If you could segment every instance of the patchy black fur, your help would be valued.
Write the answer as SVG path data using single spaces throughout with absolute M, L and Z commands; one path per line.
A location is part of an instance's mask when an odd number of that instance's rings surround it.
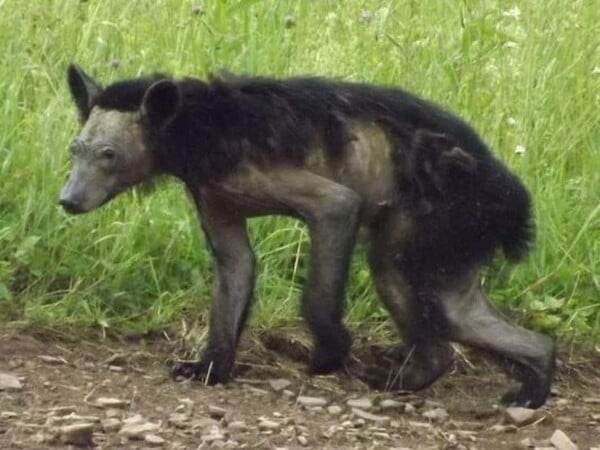
M 517 177 L 493 156 L 471 127 L 458 118 L 411 94 L 398 89 L 312 78 L 272 79 L 227 76 L 207 82 L 187 78 L 177 82 L 182 99 L 182 107 L 172 122 L 163 130 L 150 130 L 148 139 L 159 156 L 160 165 L 164 172 L 172 174 L 189 184 L 211 181 L 233 171 L 244 158 L 266 163 L 281 161 L 301 164 L 310 145 L 323 137 L 331 156 L 340 155 L 351 137 L 346 128 L 346 120 L 353 119 L 376 122 L 386 130 L 397 144 L 396 157 L 401 184 L 401 196 L 418 218 L 418 232 L 398 263 L 416 270 L 460 271 L 489 257 L 499 245 L 510 258 L 517 259 L 525 255 L 532 237 L 530 196 Z M 445 189 L 428 199 L 431 203 L 430 211 L 424 213 L 419 206 L 423 194 L 410 179 L 419 167 L 411 167 L 411 152 L 424 150 L 414 143 L 415 133 L 421 128 L 446 135 L 477 162 L 476 170 L 451 169 L 446 176 L 448 183 Z M 145 91 L 163 75 L 118 82 L 105 88 L 94 101 L 95 106 L 124 111 L 139 110 Z

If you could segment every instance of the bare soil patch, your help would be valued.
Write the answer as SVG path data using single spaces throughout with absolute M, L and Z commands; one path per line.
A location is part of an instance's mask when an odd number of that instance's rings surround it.
M 521 449 L 538 447 L 561 448 L 555 430 L 560 430 L 582 450 L 600 446 L 600 353 L 596 350 L 581 353 L 561 352 L 554 393 L 548 404 L 528 417 L 508 419 L 505 409 L 494 404 L 512 384 L 494 364 L 476 356 L 458 357 L 451 371 L 431 388 L 416 395 L 406 395 L 374 390 L 349 373 L 316 378 L 307 376 L 303 362 L 307 356 L 307 339 L 271 332 L 247 339 L 239 355 L 235 380 L 225 386 L 204 386 L 198 382 L 175 382 L 168 377 L 167 362 L 178 349 L 178 344 L 155 338 L 138 342 L 96 341 L 87 340 L 78 342 L 21 334 L 0 335 L 0 373 L 17 383 L 0 392 L 0 448 L 34 449 L 72 445 L 106 448 L 275 448 L 449 449 Z M 391 355 L 393 350 L 360 342 L 355 345 L 351 367 L 360 367 L 362 360 L 373 364 L 376 355 Z

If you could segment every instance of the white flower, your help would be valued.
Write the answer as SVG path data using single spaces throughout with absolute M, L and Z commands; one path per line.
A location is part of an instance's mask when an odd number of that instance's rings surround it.
M 514 6 L 508 10 L 501 12 L 504 17 L 514 18 L 512 19 L 518 20 L 520 19 L 521 13 L 520 9 L 518 6 Z
M 516 154 L 523 155 L 526 151 L 526 147 L 520 144 L 516 146 L 515 150 L 514 150 Z
M 508 117 L 506 120 L 507 124 L 512 127 L 513 127 L 517 125 L 517 121 L 516 119 L 512 117 Z

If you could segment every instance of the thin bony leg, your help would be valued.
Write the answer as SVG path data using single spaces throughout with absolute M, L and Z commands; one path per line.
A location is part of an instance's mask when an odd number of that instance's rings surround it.
M 505 403 L 536 408 L 544 404 L 549 393 L 555 367 L 555 343 L 550 337 L 531 331 L 512 323 L 494 307 L 482 289 L 477 274 L 472 274 L 458 289 L 450 290 L 441 296 L 447 321 L 449 339 L 482 349 L 502 359 L 505 367 L 522 383 L 518 390 L 509 392 L 502 398 Z
M 210 317 L 208 342 L 201 360 L 197 362 L 184 362 L 176 364 L 172 369 L 172 375 L 188 378 L 204 378 L 210 384 L 227 381 L 231 374 L 239 339 L 247 317 L 254 286 L 255 259 L 249 242 L 244 218 L 237 216 L 229 211 L 223 211 L 209 198 L 198 198 L 201 205 L 201 216 L 202 226 L 213 254 L 216 278 L 211 299 Z
M 417 285 L 400 271 L 395 262 L 402 247 L 402 241 L 410 235 L 410 226 L 405 215 L 401 213 L 393 213 L 371 230 L 371 246 L 369 252 L 369 262 L 376 289 L 404 340 L 405 346 L 405 358 L 391 378 L 392 382 L 386 388 L 405 390 L 420 390 L 430 385 L 448 370 L 453 360 L 453 350 L 443 336 L 437 311 L 432 308 L 424 286 Z

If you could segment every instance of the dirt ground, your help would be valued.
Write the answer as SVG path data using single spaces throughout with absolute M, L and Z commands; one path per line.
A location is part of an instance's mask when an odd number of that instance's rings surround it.
M 527 410 L 517 424 L 496 401 L 512 384 L 491 362 L 470 354 L 459 354 L 451 371 L 431 388 L 416 395 L 406 395 L 372 390 L 355 377 L 346 374 L 321 377 L 308 377 L 304 370 L 305 346 L 292 339 L 273 334 L 247 338 L 238 357 L 237 378 L 225 386 L 207 387 L 198 382 L 175 382 L 168 377 L 167 363 L 180 349 L 181 344 L 161 339 L 130 341 L 104 340 L 66 341 L 62 339 L 11 333 L 0 336 L 0 375 L 8 384 L 0 394 L 0 448 L 38 449 L 75 444 L 100 448 L 170 448 L 174 449 L 223 448 L 295 449 L 299 448 L 418 449 L 477 449 L 574 448 L 559 442 L 560 430 L 582 450 L 600 446 L 600 352 L 597 348 L 580 353 L 563 350 L 559 356 L 558 374 L 553 394 L 547 405 L 532 414 Z M 382 350 L 358 343 L 353 354 L 355 364 Z

